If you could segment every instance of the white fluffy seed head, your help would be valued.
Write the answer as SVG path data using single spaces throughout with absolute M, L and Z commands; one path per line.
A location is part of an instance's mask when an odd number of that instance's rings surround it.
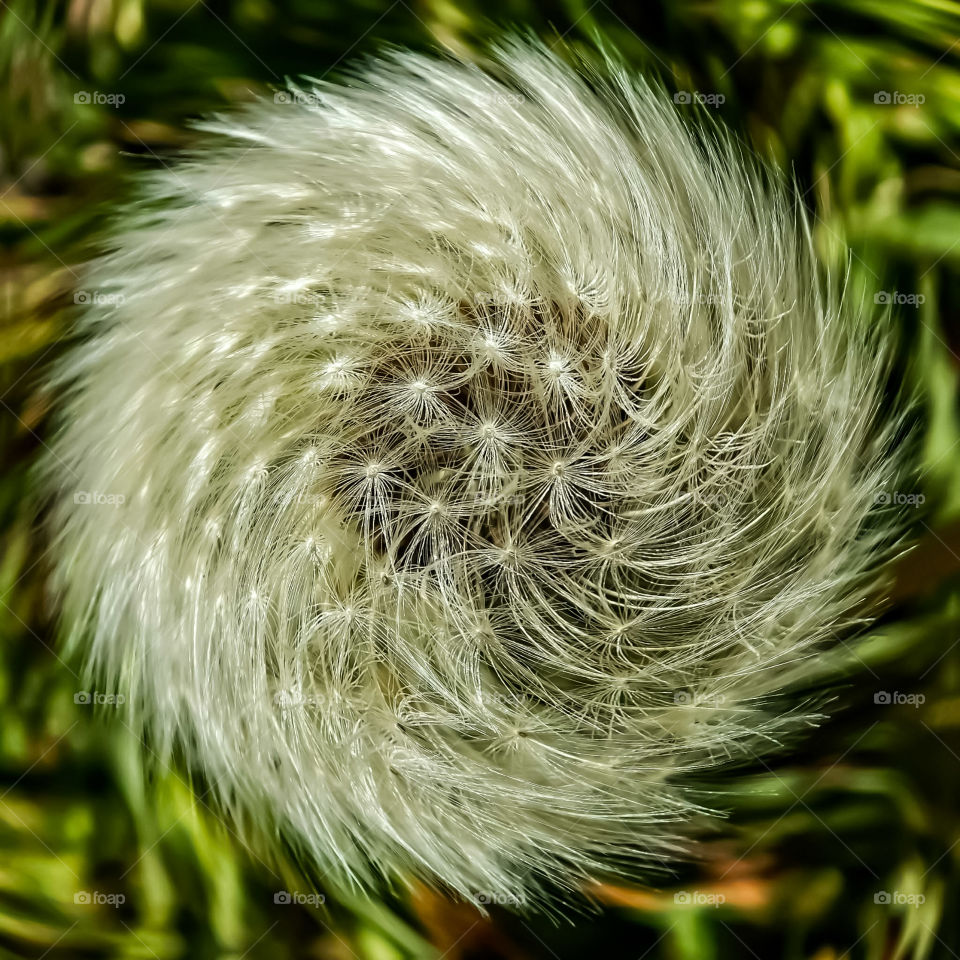
M 254 104 L 205 126 L 212 138 L 187 159 L 146 179 L 143 202 L 124 212 L 110 252 L 91 269 L 98 296 L 82 320 L 86 340 L 62 365 L 63 422 L 49 467 L 59 486 L 57 572 L 68 620 L 89 644 L 91 665 L 124 692 L 157 750 L 182 744 L 239 819 L 282 829 L 333 879 L 370 883 L 379 875 L 419 875 L 473 898 L 534 898 L 546 882 L 572 887 L 612 869 L 662 860 L 695 806 L 676 778 L 767 746 L 799 720 L 765 710 L 763 700 L 800 675 L 808 658 L 850 624 L 896 531 L 874 505 L 896 470 L 887 453 L 896 425 L 877 414 L 885 359 L 880 338 L 817 275 L 803 221 L 782 187 L 719 132 L 696 133 L 679 118 L 668 95 L 612 64 L 586 78 L 544 48 L 508 41 L 485 68 L 401 52 L 368 67 L 348 85 L 317 84 L 312 97 Z

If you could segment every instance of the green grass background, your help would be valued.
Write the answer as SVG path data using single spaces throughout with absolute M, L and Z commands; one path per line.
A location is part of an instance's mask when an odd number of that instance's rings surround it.
M 0 743 L 0 957 L 273 958 L 677 958 L 915 958 L 960 956 L 960 412 L 957 401 L 960 342 L 960 7 L 949 0 L 703 0 L 699 2 L 360 0 L 351 4 L 321 0 L 0 0 Z M 78 665 L 56 643 L 55 611 L 45 591 L 46 548 L 30 475 L 57 399 L 42 387 L 43 370 L 68 344 L 80 265 L 96 248 L 111 206 L 126 195 L 134 172 L 167 162 L 190 140 L 189 119 L 270 89 L 299 74 L 334 77 L 352 59 L 394 42 L 426 50 L 443 44 L 468 55 L 509 25 L 586 47 L 599 37 L 673 89 L 724 95 L 724 104 L 709 110 L 798 180 L 824 261 L 842 265 L 845 245 L 852 249 L 850 284 L 924 301 L 896 306 L 902 376 L 923 388 L 921 477 L 924 509 L 909 507 L 919 546 L 899 564 L 889 607 L 873 629 L 820 660 L 820 682 L 832 692 L 831 718 L 788 752 L 709 783 L 730 818 L 703 835 L 699 861 L 650 887 L 601 888 L 593 912 L 575 913 L 559 905 L 556 918 L 522 918 L 496 908 L 490 918 L 425 890 L 387 892 L 377 900 L 327 891 L 273 851 L 247 849 L 211 805 L 206 786 L 181 767 L 145 774 L 142 759 L 149 751 L 111 711 L 75 703 Z M 326 894 L 321 907 L 274 904 L 278 890 Z M 920 706 L 875 703 L 879 691 L 923 696 Z M 84 102 L 81 93 L 122 94 L 121 104 Z M 82 902 L 84 893 L 124 897 L 123 904 Z

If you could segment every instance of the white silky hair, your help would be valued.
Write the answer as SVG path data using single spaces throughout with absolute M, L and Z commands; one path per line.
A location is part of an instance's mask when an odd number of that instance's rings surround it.
M 685 121 L 667 92 L 610 59 L 594 70 L 528 40 L 505 39 L 483 66 L 402 51 L 365 64 L 341 84 L 317 82 L 205 122 L 206 140 L 173 166 L 145 175 L 139 199 L 121 212 L 107 253 L 90 267 L 80 340 L 51 379 L 61 398 L 60 424 L 46 468 L 55 487 L 55 578 L 73 643 L 85 645 L 91 674 L 126 695 L 132 721 L 162 758 L 182 748 L 238 822 L 261 836 L 285 835 L 332 882 L 370 886 L 381 878 L 419 877 L 479 902 L 536 903 L 546 887 L 573 890 L 596 878 L 665 862 L 682 850 L 685 826 L 701 809 L 683 778 L 772 748 L 810 716 L 768 703 L 861 620 L 899 530 L 878 495 L 896 481 L 898 415 L 880 412 L 888 362 L 886 319 L 852 303 L 815 262 L 807 223 L 793 192 L 714 123 Z

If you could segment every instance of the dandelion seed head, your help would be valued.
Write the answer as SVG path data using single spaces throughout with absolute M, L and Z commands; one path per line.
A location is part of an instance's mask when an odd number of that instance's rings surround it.
M 667 93 L 612 62 L 590 75 L 534 43 L 506 41 L 485 68 L 400 51 L 364 68 L 349 85 L 322 84 L 308 103 L 253 103 L 205 126 L 208 137 L 188 162 L 150 174 L 142 190 L 151 203 L 127 211 L 108 254 L 91 267 L 91 282 L 123 296 L 85 310 L 83 343 L 63 361 L 55 383 L 68 386 L 48 471 L 56 491 L 57 575 L 67 622 L 88 641 L 92 669 L 131 688 L 131 717 L 165 756 L 179 743 L 240 821 L 278 826 L 330 877 L 352 884 L 416 875 L 472 899 L 478 891 L 535 902 L 546 885 L 571 889 L 633 863 L 638 871 L 669 859 L 697 806 L 681 779 L 766 748 L 805 721 L 802 711 L 772 713 L 763 702 L 801 676 L 815 654 L 858 621 L 899 528 L 876 501 L 904 467 L 892 452 L 901 422 L 881 404 L 886 365 L 882 319 L 866 315 L 819 272 L 790 190 L 718 129 L 704 135 L 681 118 Z M 117 509 L 74 502 L 73 489 L 123 494 Z

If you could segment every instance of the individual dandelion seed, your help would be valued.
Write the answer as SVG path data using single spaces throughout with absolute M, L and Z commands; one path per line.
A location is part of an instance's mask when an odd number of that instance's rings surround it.
M 816 268 L 803 216 L 785 186 L 714 127 L 706 135 L 679 117 L 669 96 L 612 61 L 588 73 L 534 43 L 508 40 L 484 67 L 401 52 L 362 68 L 348 85 L 322 84 L 292 103 L 255 103 L 202 126 L 211 136 L 181 163 L 145 177 L 142 202 L 123 211 L 108 254 L 91 267 L 90 284 L 118 295 L 96 299 L 81 319 L 86 340 L 60 365 L 61 425 L 47 469 L 55 489 L 56 575 L 67 622 L 99 675 L 124 689 L 135 720 L 162 753 L 179 743 L 241 821 L 277 825 L 333 880 L 371 884 L 380 876 L 421 877 L 476 900 L 535 903 L 548 885 L 570 890 L 613 869 L 642 870 L 672 856 L 696 805 L 682 777 L 768 747 L 808 718 L 763 707 L 859 618 L 899 530 L 874 504 L 902 467 L 891 451 L 901 418 L 880 412 L 886 364 L 884 318 L 860 314 Z M 109 509 L 75 501 L 75 490 L 123 494 L 123 506 Z

